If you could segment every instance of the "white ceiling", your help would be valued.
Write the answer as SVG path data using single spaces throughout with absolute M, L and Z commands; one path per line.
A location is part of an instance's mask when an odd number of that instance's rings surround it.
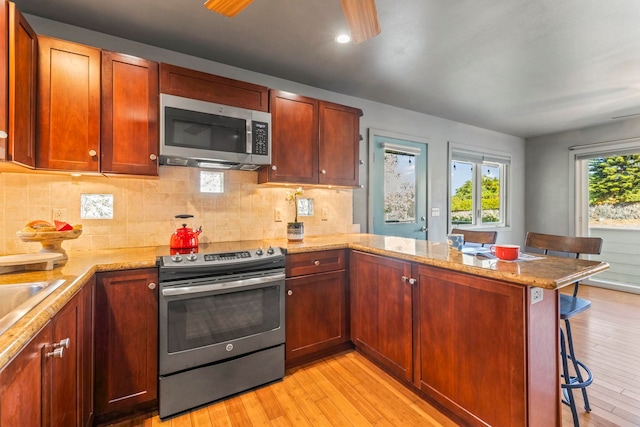
M 640 1 L 631 0 L 376 0 L 382 32 L 375 38 L 360 44 L 338 45 L 332 39 L 346 27 L 339 0 L 256 0 L 236 18 L 225 18 L 203 7 L 203 0 L 13 0 L 21 11 L 47 18 L 329 90 L 518 136 L 527 137 L 611 122 L 613 117 L 640 114 Z

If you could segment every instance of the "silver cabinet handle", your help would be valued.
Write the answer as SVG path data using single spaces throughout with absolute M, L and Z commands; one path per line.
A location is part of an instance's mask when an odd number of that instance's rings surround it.
M 153 289 L 152 290 L 156 288 L 156 283 L 151 282 L 151 283 L 148 284 L 149 289 Z
M 410 279 L 406 276 L 402 276 L 402 282 L 408 282 L 406 281 Z
M 324 169 L 322 169 L 321 173 L 324 174 L 326 174 L 328 172 Z
M 320 261 L 316 260 L 312 263 L 316 266 L 319 266 L 320 265 Z
M 67 350 L 70 346 L 70 339 L 68 338 L 61 340 L 57 343 L 54 343 L 53 346 L 55 348 L 67 348 Z
M 4 138 L 3 139 L 8 137 L 8 135 L 6 131 L 0 130 L 0 138 Z
M 150 154 L 150 157 L 149 155 L 150 160 L 155 161 L 157 158 L 158 157 L 154 154 Z
M 273 165 L 271 168 L 273 169 L 271 170 L 275 170 L 273 171 L 277 170 L 277 166 Z
M 59 348 L 55 348 L 52 352 L 48 352 L 46 353 L 46 357 L 61 358 L 63 357 L 64 349 L 64 347 L 57 347 Z
M 293 293 L 293 291 L 292 290 L 288 290 L 287 293 L 287 295 L 291 296 Z
M 409 278 L 408 280 L 410 285 L 413 285 L 417 283 L 417 279 L 413 278 Z
M 90 150 L 89 153 L 89 154 L 91 157 L 95 157 L 97 154 L 98 153 L 94 150 Z

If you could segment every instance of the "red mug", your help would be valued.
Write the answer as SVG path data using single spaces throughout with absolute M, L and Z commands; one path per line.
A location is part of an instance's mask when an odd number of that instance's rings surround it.
M 519 245 L 494 245 L 490 247 L 490 252 L 500 259 L 505 260 L 514 260 L 518 258 L 519 254 Z

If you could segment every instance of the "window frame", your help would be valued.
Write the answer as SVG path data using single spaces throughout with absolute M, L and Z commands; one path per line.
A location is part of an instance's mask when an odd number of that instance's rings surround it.
M 455 224 L 456 228 L 472 229 L 503 228 L 509 227 L 510 221 L 510 211 L 508 207 L 511 196 L 510 187 L 510 177 L 511 155 L 507 153 L 466 146 L 450 143 L 448 153 L 448 190 L 447 197 L 448 207 L 447 211 L 449 228 L 453 227 L 452 212 L 452 195 L 453 185 L 452 178 L 454 161 L 472 164 L 472 219 L 471 224 Z M 482 222 L 482 185 L 478 185 L 483 179 L 482 165 L 498 166 L 500 185 L 500 220 L 496 222 Z

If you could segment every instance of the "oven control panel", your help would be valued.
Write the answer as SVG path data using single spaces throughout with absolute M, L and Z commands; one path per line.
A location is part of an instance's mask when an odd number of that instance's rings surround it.
M 163 256 L 158 258 L 158 265 L 162 267 L 195 266 L 208 266 L 230 264 L 236 264 L 249 263 L 261 259 L 279 257 L 285 257 L 282 248 L 269 246 L 266 250 L 262 248 L 230 252 L 212 253 L 207 253 L 201 254 L 197 253 L 181 254 L 176 254 L 168 256 Z

